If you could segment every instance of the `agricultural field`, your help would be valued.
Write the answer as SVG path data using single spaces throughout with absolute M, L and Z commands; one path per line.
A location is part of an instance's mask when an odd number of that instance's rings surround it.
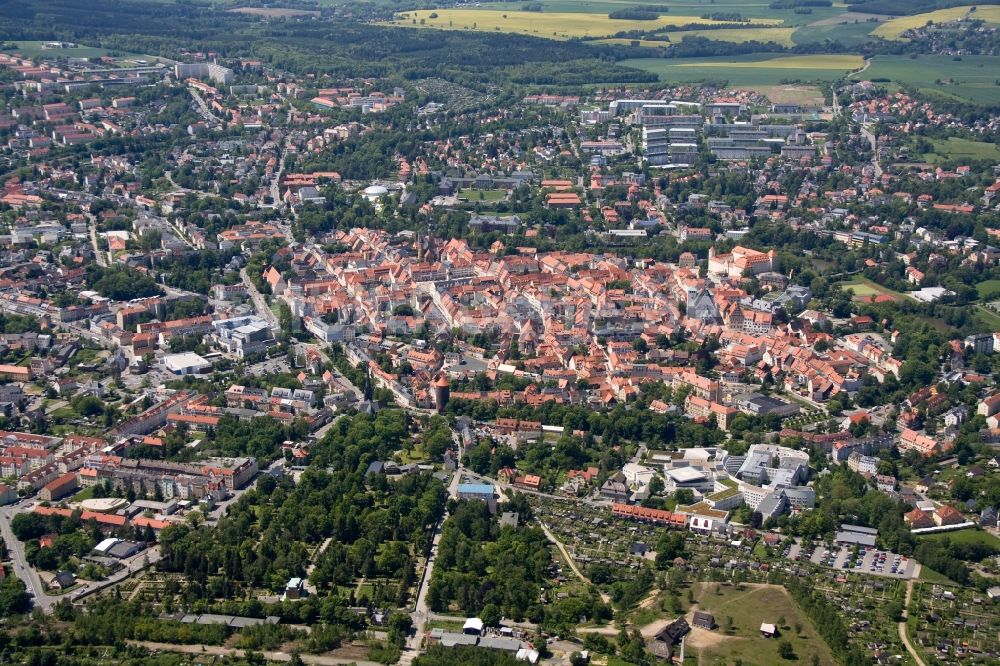
M 792 36 L 796 29 L 789 27 L 752 27 L 744 29 L 721 29 L 709 31 L 675 31 L 666 33 L 671 42 L 663 42 L 648 40 L 641 40 L 640 46 L 653 47 L 661 47 L 680 42 L 687 37 L 701 37 L 719 41 L 738 43 L 749 41 L 772 42 L 787 46 L 793 46 Z M 628 45 L 635 40 L 612 38 L 601 42 Z
M 731 87 L 745 87 L 776 86 L 792 82 L 805 82 L 834 80 L 863 65 L 863 60 L 859 55 L 827 55 L 776 56 L 772 55 L 753 55 L 738 57 L 720 57 L 667 60 L 661 59 L 636 59 L 621 61 L 622 65 L 656 73 L 664 83 L 694 81 L 727 81 Z
M 795 44 L 805 44 L 827 40 L 838 42 L 848 47 L 861 45 L 870 39 L 870 34 L 880 23 L 890 17 L 878 15 L 849 12 L 838 16 L 813 22 L 796 29 L 792 35 L 792 39 Z
M 747 584 L 738 589 L 733 586 L 710 583 L 694 584 L 694 594 L 699 610 L 712 613 L 719 627 L 712 631 L 694 629 L 687 640 L 686 652 L 696 654 L 700 663 L 735 663 L 767 665 L 783 662 L 776 649 L 780 639 L 791 643 L 798 661 L 805 664 L 812 663 L 813 655 L 818 655 L 821 664 L 835 664 L 836 660 L 815 629 L 783 587 L 772 585 L 759 585 Z M 761 622 L 777 624 L 782 620 L 777 639 L 763 638 L 759 632 Z M 731 628 L 726 632 L 727 618 L 731 618 Z
M 604 37 L 631 30 L 652 30 L 662 26 L 698 24 L 712 25 L 720 22 L 702 18 L 698 15 L 682 15 L 665 14 L 654 20 L 611 19 L 605 14 L 574 12 L 529 12 L 517 10 L 508 11 L 489 9 L 427 9 L 399 13 L 392 23 L 399 26 L 459 30 L 494 31 L 523 34 L 554 39 L 567 39 L 585 37 Z M 753 19 L 754 23 L 762 26 L 777 25 L 781 21 L 766 19 Z
M 920 93 L 935 94 L 958 101 L 982 104 L 1000 104 L 1000 89 L 998 71 L 1000 56 L 964 56 L 959 59 L 949 56 L 932 55 L 915 57 L 879 55 L 873 58 L 869 67 L 859 78 L 869 80 L 885 80 L 915 88 Z
M 871 34 L 885 39 L 894 40 L 902 39 L 902 34 L 908 30 L 921 27 L 930 22 L 939 23 L 957 20 L 965 17 L 982 20 L 988 23 L 1000 23 L 1000 6 L 980 6 L 966 5 L 913 15 L 894 18 L 878 26 Z
M 996 144 L 955 137 L 950 137 L 946 139 L 930 139 L 934 146 L 934 152 L 923 157 L 931 162 L 937 162 L 957 160 L 984 160 L 995 161 L 1000 160 L 1000 148 Z
M 662 18 L 689 16 L 699 16 L 712 13 L 741 14 L 743 17 L 776 20 L 787 26 L 802 25 L 838 16 L 845 12 L 847 6 L 837 3 L 831 7 L 814 7 L 811 14 L 796 14 L 793 9 L 771 9 L 768 2 L 759 2 L 749 3 L 738 0 L 560 0 L 535 0 L 542 8 L 542 13 L 557 12 L 600 14 L 604 15 L 624 8 L 639 7 L 655 8 L 664 12 Z M 489 9 L 498 10 L 521 10 L 526 2 L 516 0 L 512 2 L 489 3 Z

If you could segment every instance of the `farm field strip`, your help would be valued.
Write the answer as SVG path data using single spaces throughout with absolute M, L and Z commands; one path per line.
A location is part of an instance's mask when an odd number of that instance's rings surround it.
M 429 9 L 401 12 L 391 24 L 406 27 L 460 30 L 495 31 L 524 34 L 557 39 L 567 39 L 577 37 L 604 37 L 631 30 L 651 30 L 666 26 L 698 24 L 707 25 L 717 25 L 724 22 L 704 19 L 697 15 L 685 16 L 666 14 L 655 20 L 610 19 L 606 14 L 590 14 L 579 12 L 539 12 L 463 9 Z M 781 20 L 751 19 L 752 25 L 769 26 L 780 25 Z
M 967 5 L 937 10 L 920 14 L 895 18 L 880 24 L 871 34 L 877 37 L 892 40 L 901 39 L 902 34 L 908 30 L 921 27 L 930 22 L 939 23 L 957 20 L 969 15 L 970 18 L 978 19 L 991 23 L 1000 23 L 1000 6 L 981 6 Z

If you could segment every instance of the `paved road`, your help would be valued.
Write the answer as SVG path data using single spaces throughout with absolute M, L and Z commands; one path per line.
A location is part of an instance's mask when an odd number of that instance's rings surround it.
M 98 241 L 96 229 L 97 227 L 97 221 L 96 217 L 88 213 L 86 215 L 88 223 L 90 238 L 95 254 L 96 261 L 100 267 L 106 267 L 108 264 L 108 260 L 106 255 L 101 249 Z
M 220 125 L 224 122 L 212 113 L 204 99 L 201 96 L 198 91 L 189 86 L 188 89 L 195 101 L 199 112 L 206 121 Z
M 280 327 L 277 317 L 274 313 L 268 306 L 263 296 L 257 289 L 250 278 L 248 273 L 245 268 L 241 268 L 240 275 L 242 280 L 247 289 L 258 315 L 267 321 L 274 327 Z
M 12 518 L 20 512 L 21 506 L 13 506 L 0 507 L 0 531 L 13 564 L 13 573 L 24 582 L 28 592 L 34 595 L 34 604 L 48 614 L 52 608 L 61 598 L 46 595 L 41 579 L 35 571 L 27 562 L 24 551 L 24 545 L 15 536 L 10 526 Z

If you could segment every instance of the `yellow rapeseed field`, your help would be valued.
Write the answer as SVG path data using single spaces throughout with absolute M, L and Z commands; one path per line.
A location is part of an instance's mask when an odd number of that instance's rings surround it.
M 576 37 L 603 37 L 630 30 L 651 30 L 665 25 L 713 24 L 718 22 L 696 16 L 681 16 L 666 14 L 653 21 L 617 19 L 611 19 L 605 14 L 569 12 L 562 13 L 467 9 L 427 9 L 399 13 L 392 23 L 401 26 L 459 30 L 494 31 L 524 34 L 555 39 L 568 39 Z M 753 19 L 753 24 L 763 26 L 780 26 L 781 20 Z
M 937 23 L 952 21 L 963 18 L 967 15 L 971 18 L 978 19 L 991 23 L 1000 23 L 1000 6 L 993 5 L 987 6 L 977 6 L 969 5 L 938 10 L 914 15 L 895 18 L 880 24 L 871 34 L 885 39 L 898 40 L 905 31 L 923 26 L 929 21 Z M 974 6 L 976 11 L 970 13 Z

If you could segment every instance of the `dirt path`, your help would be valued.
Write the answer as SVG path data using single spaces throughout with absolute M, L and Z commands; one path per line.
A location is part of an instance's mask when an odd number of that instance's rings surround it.
M 244 658 L 246 650 L 218 646 L 200 645 L 183 645 L 146 641 L 140 641 L 128 640 L 128 644 L 143 647 L 152 651 L 171 652 L 189 654 Z M 321 666 L 344 666 L 352 664 L 359 666 L 379 666 L 377 662 L 320 655 L 300 654 L 303 663 Z M 291 655 L 287 653 L 278 651 L 266 651 L 262 653 L 266 661 L 287 662 L 291 661 Z
M 918 666 L 926 666 L 926 664 L 909 640 L 907 629 L 908 608 L 910 603 L 913 587 L 914 580 L 912 577 L 907 583 L 902 614 L 902 619 L 898 625 L 899 636 L 903 644 Z M 919 567 L 915 573 L 915 575 L 919 575 Z
M 590 585 L 593 583 L 581 572 L 564 546 L 543 522 L 538 521 L 548 539 L 556 546 L 576 576 L 582 581 Z M 610 605 L 611 601 L 607 594 L 600 592 L 601 600 Z

